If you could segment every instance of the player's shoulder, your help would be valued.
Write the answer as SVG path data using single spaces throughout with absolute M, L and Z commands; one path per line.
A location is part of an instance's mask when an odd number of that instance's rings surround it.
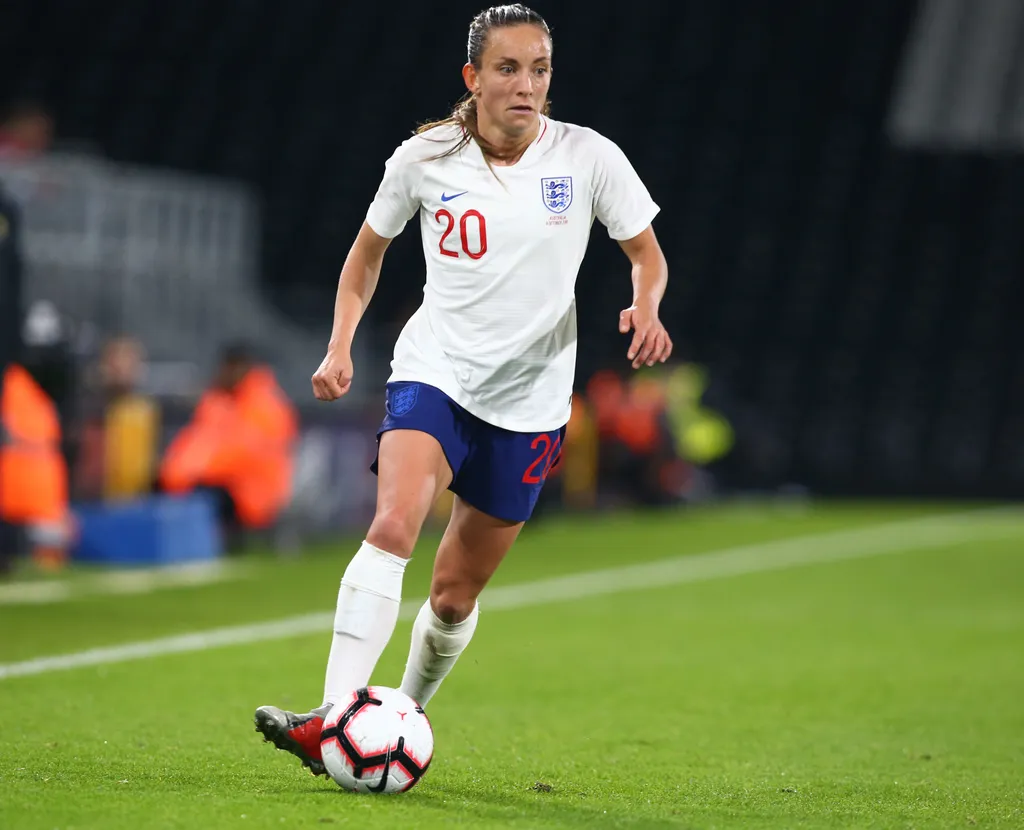
M 409 137 L 395 149 L 392 159 L 401 163 L 416 163 L 430 160 L 444 153 L 461 140 L 463 135 L 462 128 L 455 124 L 439 124 Z
M 566 149 L 578 158 L 584 155 L 601 158 L 621 152 L 617 144 L 611 139 L 592 128 L 569 122 L 565 122 L 548 119 L 550 128 L 555 132 L 554 140 L 555 144 Z

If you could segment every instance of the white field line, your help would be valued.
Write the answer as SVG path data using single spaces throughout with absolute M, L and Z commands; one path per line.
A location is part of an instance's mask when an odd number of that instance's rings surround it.
M 1014 513 L 1003 511 L 970 511 L 752 544 L 699 554 L 679 556 L 647 563 L 585 572 L 531 582 L 486 589 L 481 599 L 482 610 L 510 609 L 764 572 L 805 565 L 948 547 L 957 544 L 1024 537 L 1024 522 Z M 333 624 L 334 612 L 319 612 L 262 623 L 233 626 L 0 665 L 0 680 L 92 666 L 105 665 L 170 654 L 203 651 L 219 647 L 281 639 L 316 633 L 326 636 Z M 400 618 L 413 620 L 424 600 L 420 599 L 403 602 Z
M 24 605 L 47 604 L 61 602 L 71 598 L 73 594 L 72 582 L 65 580 L 41 580 L 20 582 L 0 583 L 0 606 L 9 605 Z
M 211 584 L 238 577 L 242 569 L 233 563 L 227 563 L 222 560 L 154 568 L 117 570 L 73 579 L 26 581 L 0 583 L 0 606 L 56 603 L 88 596 L 119 594 L 143 594 L 170 588 Z

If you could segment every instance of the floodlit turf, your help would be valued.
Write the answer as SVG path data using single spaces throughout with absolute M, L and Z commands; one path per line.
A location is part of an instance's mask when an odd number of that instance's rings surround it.
M 1023 827 L 1024 815 L 1024 519 L 1002 517 L 1005 533 L 905 552 L 755 573 L 515 609 L 483 611 L 476 639 L 429 709 L 438 742 L 434 764 L 423 783 L 405 796 L 351 797 L 260 741 L 251 726 L 252 709 L 264 702 L 304 709 L 319 702 L 329 633 L 0 681 L 0 828 L 276 828 L 316 826 L 374 828 L 834 828 Z M 0 663 L 218 626 L 331 609 L 349 545 L 294 561 L 260 559 L 229 583 L 129 597 L 98 597 L 36 607 L 0 607 Z M 528 531 L 499 575 L 501 584 L 876 524 L 952 509 L 950 507 L 823 506 L 804 512 L 741 509 L 549 522 Z M 393 686 L 400 676 L 410 628 L 402 622 L 374 680 Z M 423 595 L 431 560 L 426 546 L 410 567 L 407 596 Z

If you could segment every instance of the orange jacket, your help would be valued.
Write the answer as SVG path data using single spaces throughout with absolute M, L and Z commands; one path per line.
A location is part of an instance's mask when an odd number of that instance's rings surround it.
M 199 486 L 222 487 L 232 496 L 241 523 L 249 527 L 264 527 L 272 523 L 291 497 L 294 443 L 298 432 L 297 415 L 269 369 L 257 368 L 249 371 L 232 392 L 212 388 L 203 395 L 189 424 L 177 435 L 164 456 L 160 472 L 161 483 L 168 492 L 182 493 Z
M 4 432 L 0 447 L 0 515 L 9 522 L 19 524 L 61 523 L 67 519 L 69 510 L 67 465 L 60 448 L 61 429 L 56 406 L 27 370 L 13 363 L 4 372 L 0 394 L 0 418 Z
M 586 385 L 586 396 L 591 406 L 600 437 L 605 440 L 615 437 L 619 409 L 624 405 L 627 393 L 625 385 L 616 372 L 609 370 L 601 370 L 594 374 Z
M 661 420 L 665 411 L 665 401 L 664 390 L 658 381 L 639 376 L 630 385 L 615 414 L 614 427 L 616 437 L 634 453 L 638 455 L 647 455 L 656 451 L 664 444 L 666 437 Z

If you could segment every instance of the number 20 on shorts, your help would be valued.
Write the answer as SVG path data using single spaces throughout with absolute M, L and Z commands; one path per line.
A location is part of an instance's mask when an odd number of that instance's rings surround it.
M 447 223 L 439 242 L 439 250 L 442 255 L 454 258 L 458 258 L 464 254 L 474 260 L 480 259 L 487 251 L 487 240 L 486 221 L 483 215 L 474 209 L 469 210 L 462 214 L 458 222 L 461 241 L 461 250 L 446 247 L 446 242 L 454 229 L 456 221 L 452 213 L 446 209 L 442 208 L 435 213 L 435 220 L 439 223 Z M 471 219 L 477 222 L 479 240 L 477 250 L 471 250 L 468 232 L 468 224 Z
M 540 434 L 532 441 L 531 448 L 537 450 L 543 443 L 543 448 L 540 454 L 525 471 L 522 478 L 522 484 L 539 484 L 546 480 L 547 476 L 556 465 L 559 460 L 561 437 L 557 435 L 553 443 L 548 434 Z

